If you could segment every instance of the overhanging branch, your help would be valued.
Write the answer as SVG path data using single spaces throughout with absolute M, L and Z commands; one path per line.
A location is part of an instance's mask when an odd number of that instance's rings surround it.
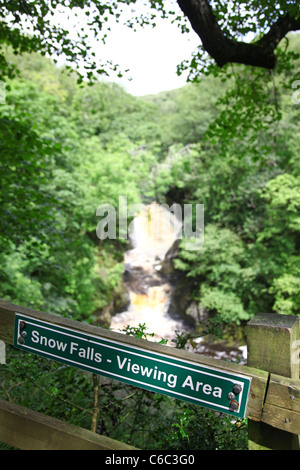
M 201 40 L 204 48 L 212 58 L 216 61 L 217 65 L 221 67 L 228 63 L 233 62 L 272 69 L 275 67 L 276 63 L 275 49 L 282 38 L 290 31 L 294 31 L 300 29 L 300 18 L 292 18 L 288 13 L 282 16 L 271 26 L 269 31 L 259 41 L 252 43 L 240 42 L 226 36 L 220 27 L 210 5 L 208 0 L 178 0 L 178 4 L 183 12 L 189 20 L 193 29 L 197 33 Z

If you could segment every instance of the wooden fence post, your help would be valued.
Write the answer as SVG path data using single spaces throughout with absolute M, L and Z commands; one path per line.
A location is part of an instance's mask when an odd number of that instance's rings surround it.
M 296 380 L 299 380 L 299 361 L 295 361 L 295 347 L 299 345 L 299 318 L 295 316 L 290 316 L 275 314 L 258 314 L 248 323 L 247 330 L 247 338 L 248 356 L 247 365 L 267 371 L 271 374 L 276 374 Z M 248 436 L 249 450 L 299 450 L 299 436 L 271 426 L 263 422 L 257 422 L 249 419 L 248 424 Z

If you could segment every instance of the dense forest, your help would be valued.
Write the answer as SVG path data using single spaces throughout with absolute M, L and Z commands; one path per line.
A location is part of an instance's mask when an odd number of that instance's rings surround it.
M 5 103 L 1 105 L 1 254 L 1 298 L 20 304 L 93 322 L 99 312 L 119 296 L 124 252 L 128 247 L 128 240 L 98 240 L 96 233 L 96 208 L 107 201 L 118 209 L 119 196 L 127 196 L 128 205 L 139 202 L 205 204 L 205 243 L 201 250 L 185 250 L 184 239 L 175 265 L 177 269 L 185 271 L 193 286 L 192 295 L 207 309 L 220 314 L 232 322 L 247 320 L 259 311 L 295 314 L 299 313 L 299 220 L 298 107 L 291 98 L 295 90 L 279 86 L 267 92 L 276 96 L 276 104 L 281 116 L 269 127 L 264 126 L 263 116 L 254 116 L 260 126 L 260 132 L 243 134 L 244 126 L 255 126 L 243 105 L 247 97 L 241 96 L 229 110 L 224 98 L 227 86 L 220 77 L 205 77 L 198 83 L 192 83 L 180 89 L 142 98 L 131 96 L 116 84 L 103 81 L 91 86 L 79 86 L 74 79 L 39 55 L 29 55 L 13 59 L 21 71 L 21 76 L 7 83 Z M 229 139 L 231 127 L 239 129 L 241 138 Z M 300 50 L 300 40 L 296 37 L 291 39 L 294 50 Z
M 8 47 L 6 57 L 20 69 L 20 74 L 5 81 L 0 105 L 1 203 L 0 234 L 1 265 L 0 270 L 0 298 L 13 303 L 106 327 L 112 314 L 121 311 L 125 305 L 123 281 L 124 254 L 130 243 L 126 239 L 100 240 L 96 234 L 97 219 L 96 208 L 107 202 L 118 208 L 119 196 L 126 196 L 129 203 L 205 204 L 205 241 L 201 250 L 190 250 L 182 238 L 174 266 L 189 295 L 189 302 L 232 326 L 242 326 L 258 312 L 273 312 L 299 316 L 300 298 L 299 213 L 300 199 L 299 132 L 300 106 L 293 83 L 300 72 L 299 65 L 274 72 L 257 70 L 241 65 L 205 76 L 179 89 L 141 98 L 129 95 L 118 84 L 103 80 L 93 84 L 77 83 L 76 78 L 35 52 L 16 57 Z M 200 435 L 203 448 L 243 448 L 245 438 L 239 429 L 239 437 L 223 438 L 230 423 L 225 420 L 217 436 L 210 432 L 218 418 L 209 412 L 177 404 L 167 416 L 174 434 L 163 435 L 164 420 L 159 418 L 146 439 L 143 420 L 150 403 L 153 411 L 160 410 L 167 398 L 153 397 L 150 392 L 136 392 L 134 403 L 118 396 L 112 404 L 112 397 L 120 386 L 114 382 L 102 386 L 101 419 L 98 431 L 137 446 L 185 449 L 200 445 L 195 436 Z M 9 360 L 7 366 L 1 366 L 0 396 L 89 428 L 92 387 L 90 379 L 73 369 L 39 361 L 29 354 L 26 363 L 11 349 L 7 352 Z M 300 38 L 294 34 L 289 41 L 289 50 L 300 53 Z M 203 416 L 212 425 L 205 428 Z M 202 420 L 194 420 L 200 413 Z

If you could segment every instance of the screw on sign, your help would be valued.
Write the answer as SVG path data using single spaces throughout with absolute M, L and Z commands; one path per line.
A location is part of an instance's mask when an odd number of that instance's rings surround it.
M 235 411 L 236 410 L 239 408 L 239 404 L 236 400 L 232 400 L 230 403 L 230 408 Z
M 27 351 L 95 373 L 115 379 L 138 387 L 193 403 L 243 418 L 246 413 L 248 396 L 251 382 L 251 378 L 202 364 L 186 358 L 173 357 L 166 348 L 164 352 L 158 351 L 152 351 L 139 346 L 125 343 L 116 339 L 88 333 L 15 313 L 14 346 Z
M 237 400 L 235 400 L 236 396 L 242 391 L 242 388 L 240 384 L 234 384 L 233 387 L 233 391 L 227 394 L 228 398 L 230 401 L 230 409 L 232 409 L 234 411 L 238 410 L 239 406 L 239 404 Z
M 235 395 L 238 395 L 242 390 L 242 388 L 240 384 L 235 384 L 233 387 L 233 391 Z

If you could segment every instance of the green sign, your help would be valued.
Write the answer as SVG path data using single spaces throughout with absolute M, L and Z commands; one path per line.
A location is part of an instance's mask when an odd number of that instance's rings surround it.
M 74 329 L 63 327 L 16 313 L 15 317 L 14 346 L 23 350 L 41 355 L 53 360 L 61 362 L 138 387 L 200 405 L 224 413 L 238 417 L 245 417 L 251 381 L 249 377 L 213 368 L 184 359 L 175 358 L 170 355 L 154 352 L 118 341 L 87 334 Z

